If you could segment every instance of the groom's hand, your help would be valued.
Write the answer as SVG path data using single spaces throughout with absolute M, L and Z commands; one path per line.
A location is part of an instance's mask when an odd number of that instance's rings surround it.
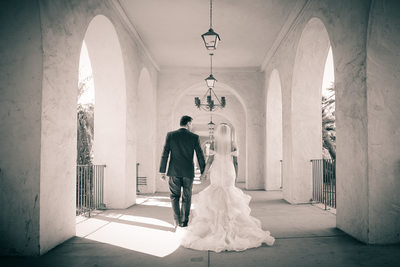
M 166 173 L 160 173 L 160 178 L 162 181 L 166 181 L 167 179 L 166 175 L 164 174 Z

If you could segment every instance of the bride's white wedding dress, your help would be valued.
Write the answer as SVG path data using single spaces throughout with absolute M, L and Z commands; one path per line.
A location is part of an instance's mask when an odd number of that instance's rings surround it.
M 265 243 L 271 247 L 275 240 L 268 231 L 263 231 L 261 227 L 261 222 L 250 215 L 251 210 L 249 204 L 251 197 L 235 186 L 235 172 L 232 160 L 232 153 L 227 151 L 229 148 L 219 149 L 217 147 L 212 165 L 210 169 L 210 185 L 198 194 L 193 196 L 193 208 L 188 227 L 184 229 L 181 239 L 181 245 L 185 247 L 200 250 L 209 250 L 217 252 L 226 250 L 233 251 L 240 251 L 259 246 Z

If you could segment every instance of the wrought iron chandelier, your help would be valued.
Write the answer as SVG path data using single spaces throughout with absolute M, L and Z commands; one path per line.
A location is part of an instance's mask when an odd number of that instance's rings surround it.
M 224 108 L 226 105 L 226 100 L 224 96 L 223 96 L 219 99 L 212 88 L 208 88 L 207 92 L 206 93 L 201 100 L 199 97 L 195 97 L 195 105 L 200 109 L 211 112 L 216 110 L 220 108 Z M 213 98 L 217 99 L 216 100 L 215 102 Z
M 201 35 L 202 38 L 206 48 L 208 49 L 206 50 L 216 50 L 218 43 L 221 40 L 219 34 L 214 31 L 212 27 L 212 0 L 210 0 L 210 26 L 209 31 Z
M 218 98 L 213 89 L 215 85 L 216 80 L 212 74 L 212 58 L 213 54 L 211 52 L 210 57 L 211 61 L 210 68 L 210 75 L 205 79 L 208 89 L 202 99 L 198 98 L 200 97 L 195 97 L 195 103 L 196 107 L 200 108 L 207 111 L 211 112 L 219 108 L 224 108 L 226 104 L 226 100 L 224 96 L 221 97 L 221 99 Z

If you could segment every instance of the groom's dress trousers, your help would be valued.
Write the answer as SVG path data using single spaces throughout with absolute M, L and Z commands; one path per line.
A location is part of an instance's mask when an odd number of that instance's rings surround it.
M 184 128 L 168 133 L 166 139 L 161 159 L 160 168 L 160 173 L 165 173 L 167 164 L 169 157 L 168 171 L 166 175 L 170 177 L 169 182 L 170 193 L 175 222 L 178 224 L 188 222 L 190 210 L 193 180 L 194 176 L 194 164 L 193 160 L 195 151 L 201 172 L 203 173 L 205 166 L 204 156 L 199 141 L 199 136 L 191 132 Z M 182 205 L 182 209 L 180 209 L 179 201 L 181 194 L 181 188 L 183 188 Z

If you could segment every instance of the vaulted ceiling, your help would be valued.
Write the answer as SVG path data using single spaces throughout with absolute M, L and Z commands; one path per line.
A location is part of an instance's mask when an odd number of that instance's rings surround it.
M 209 0 L 118 0 L 127 16 L 135 28 L 143 43 L 158 66 L 162 67 L 209 67 L 209 57 L 200 36 L 209 29 Z M 213 29 L 220 34 L 222 40 L 213 59 L 214 67 L 235 68 L 260 67 L 265 59 L 277 45 L 307 0 L 213 0 Z

